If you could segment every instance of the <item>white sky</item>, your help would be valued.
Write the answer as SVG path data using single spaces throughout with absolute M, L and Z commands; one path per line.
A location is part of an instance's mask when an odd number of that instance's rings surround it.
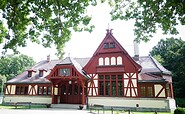
M 133 44 L 134 36 L 133 27 L 134 21 L 125 21 L 121 20 L 115 21 L 110 21 L 110 13 L 109 15 L 110 9 L 104 4 L 100 4 L 100 5 L 93 7 L 89 7 L 88 10 L 89 15 L 92 15 L 92 21 L 91 23 L 95 25 L 95 29 L 92 33 L 86 32 L 74 32 L 72 33 L 72 37 L 70 41 L 66 43 L 66 45 L 64 49 L 65 53 L 64 57 L 70 56 L 73 57 L 80 57 L 82 58 L 87 57 L 91 57 L 101 42 L 104 38 L 106 34 L 106 29 L 108 28 L 108 24 L 110 29 L 113 29 L 113 34 L 114 36 L 132 57 L 134 54 L 134 49 Z M 25 54 L 34 58 L 34 60 L 38 62 L 38 61 L 43 60 L 47 58 L 47 55 L 51 55 L 51 59 L 58 59 L 55 54 L 56 50 L 53 45 L 53 48 L 45 48 L 40 45 L 33 43 L 30 42 L 27 47 L 21 48 L 19 48 L 19 51 L 23 54 Z M 150 41 L 146 43 L 142 42 L 140 43 L 139 48 L 139 52 L 141 56 L 148 55 L 150 50 L 151 51 L 153 46 L 157 45 L 158 41 L 162 38 L 170 37 L 172 36 L 164 36 L 160 30 Z M 179 26 L 178 29 L 180 33 L 177 37 L 181 37 L 185 42 L 185 34 L 184 29 L 185 31 L 185 26 Z

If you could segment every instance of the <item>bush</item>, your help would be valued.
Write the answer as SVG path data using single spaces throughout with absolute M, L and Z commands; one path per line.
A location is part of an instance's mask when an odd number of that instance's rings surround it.
M 185 114 L 185 109 L 181 108 L 177 108 L 176 110 L 175 108 L 174 114 Z

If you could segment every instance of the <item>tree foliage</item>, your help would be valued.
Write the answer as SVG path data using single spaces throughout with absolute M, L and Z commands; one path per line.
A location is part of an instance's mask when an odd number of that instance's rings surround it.
M 164 34 L 178 34 L 177 28 L 176 28 L 178 24 L 185 25 L 185 1 L 183 0 L 109 0 L 109 3 L 112 7 L 111 16 L 112 14 L 112 20 L 120 19 L 123 20 L 128 20 L 132 19 L 136 21 L 135 22 L 134 26 L 135 26 L 134 32 L 137 40 L 142 40 L 147 41 L 152 37 L 154 33 L 156 33 L 157 27 L 162 28 Z
M 50 47 L 54 43 L 58 52 L 58 56 L 62 58 L 64 45 L 70 38 L 72 29 L 76 31 L 80 31 L 85 30 L 91 32 L 94 27 L 95 26 L 89 25 L 91 18 L 86 13 L 86 9 L 88 5 L 95 3 L 91 0 L 0 0 L 0 14 L 2 18 L 0 18 L 0 43 L 5 42 L 4 49 L 11 49 L 15 52 L 17 51 L 17 47 L 23 47 L 27 45 L 27 40 L 31 40 L 33 42 L 40 43 L 45 47 Z
M 184 90 L 185 84 L 185 64 L 184 66 L 185 60 L 185 41 L 184 41 L 180 39 L 173 38 L 169 38 L 165 40 L 163 39 L 162 38 L 154 48 L 153 46 L 153 50 L 149 53 L 153 56 L 157 56 L 156 60 L 157 59 L 160 59 L 162 65 L 169 70 L 172 71 L 173 77 L 173 82 L 175 97 L 185 97 L 185 88 Z
M 0 75 L 5 76 L 6 76 L 7 80 L 8 80 L 16 76 L 28 68 L 34 65 L 35 63 L 33 59 L 34 58 L 29 57 L 25 55 L 7 55 L 0 58 Z
M 5 42 L 4 49 L 11 49 L 15 52 L 17 51 L 17 47 L 22 47 L 26 46 L 28 40 L 41 44 L 45 47 L 50 47 L 53 43 L 56 47 L 60 59 L 63 55 L 63 48 L 66 42 L 70 40 L 71 30 L 80 31 L 86 30 L 91 32 L 94 26 L 90 24 L 91 17 L 87 15 L 86 9 L 90 5 L 96 5 L 98 2 L 98 0 L 0 0 L 0 43 Z M 110 13 L 112 16 L 112 20 L 120 19 L 129 20 L 131 19 L 135 20 L 135 27 L 134 31 L 137 41 L 141 40 L 148 41 L 156 31 L 158 27 L 162 28 L 165 34 L 178 34 L 176 27 L 179 24 L 185 25 L 185 4 L 184 0 L 99 0 L 103 3 L 108 2 L 112 9 Z

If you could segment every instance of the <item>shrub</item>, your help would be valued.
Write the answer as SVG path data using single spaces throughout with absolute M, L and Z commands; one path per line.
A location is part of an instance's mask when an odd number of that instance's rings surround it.
M 185 114 L 185 109 L 181 108 L 177 108 L 176 110 L 175 108 L 174 114 Z

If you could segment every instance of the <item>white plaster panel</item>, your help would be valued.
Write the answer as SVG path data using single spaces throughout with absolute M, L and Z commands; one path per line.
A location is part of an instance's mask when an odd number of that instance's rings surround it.
M 15 94 L 16 89 L 16 85 L 12 85 L 11 90 L 11 94 Z
M 154 85 L 155 93 L 155 97 L 157 95 L 162 88 L 162 86 L 158 84 Z

